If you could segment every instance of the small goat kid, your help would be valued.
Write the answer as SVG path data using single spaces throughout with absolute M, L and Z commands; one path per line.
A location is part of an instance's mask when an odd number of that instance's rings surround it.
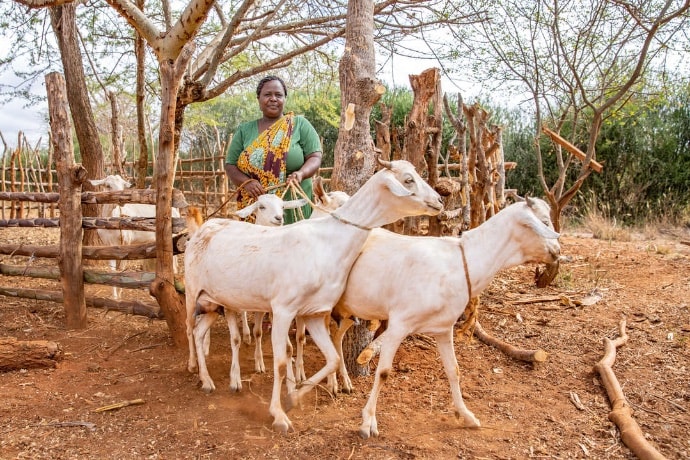
M 560 247 L 550 217 L 548 204 L 541 199 L 528 199 L 524 202 L 516 203 L 504 209 L 475 229 L 464 232 L 461 238 L 443 237 L 402 236 L 382 229 L 372 231 L 350 273 L 344 294 L 333 310 L 333 314 L 344 319 L 334 340 L 338 353 L 342 358 L 342 338 L 352 323 L 351 316 L 369 320 L 388 320 L 388 327 L 374 342 L 380 345 L 380 356 L 370 396 L 362 412 L 363 421 L 359 434 L 364 438 L 378 435 L 376 408 L 379 391 L 392 371 L 392 362 L 400 344 L 410 334 L 424 333 L 434 337 L 449 382 L 457 417 L 463 419 L 465 426 L 478 427 L 481 422 L 465 407 L 459 383 L 459 370 L 453 346 L 453 327 L 472 297 L 478 296 L 489 284 L 498 271 L 525 263 L 551 263 L 559 257 Z M 352 385 L 341 358 L 340 367 L 344 391 L 351 391 Z
M 325 356 L 326 364 L 297 390 L 288 393 L 286 409 L 293 407 L 315 385 L 338 368 L 339 358 L 328 333 L 324 320 L 344 291 L 348 274 L 372 228 L 412 215 L 437 215 L 442 209 L 442 198 L 422 179 L 408 161 L 380 162 L 385 167 L 374 175 L 336 212 L 327 217 L 304 220 L 282 227 L 262 227 L 241 222 L 211 219 L 195 230 L 193 222 L 189 222 L 191 237 L 186 248 L 185 257 L 187 332 L 190 347 L 188 369 L 193 372 L 198 368 L 203 391 L 209 392 L 216 389 L 206 367 L 203 345 L 205 335 L 219 306 L 236 311 L 255 311 L 259 309 L 273 314 L 271 337 L 274 365 L 274 381 L 269 411 L 274 418 L 273 425 L 275 430 L 285 433 L 293 427 L 280 401 L 282 384 L 288 371 L 287 340 L 290 323 L 297 315 L 302 316 L 313 340 Z
M 142 244 L 155 242 L 155 233 L 146 231 L 98 229 L 98 234 L 104 245 L 112 246 Z M 122 205 L 109 203 L 102 206 L 101 217 L 156 217 L 156 209 L 153 204 L 129 203 Z M 108 191 L 120 191 L 130 188 L 132 184 L 119 175 L 108 175 L 103 179 L 89 181 L 94 186 L 103 186 Z M 111 260 L 110 265 L 113 271 L 125 270 L 128 260 Z M 119 299 L 122 289 L 117 287 L 113 287 L 113 298 Z M 179 209 L 171 208 L 171 217 L 180 217 Z M 173 260 L 173 269 L 177 273 L 177 259 L 176 256 Z

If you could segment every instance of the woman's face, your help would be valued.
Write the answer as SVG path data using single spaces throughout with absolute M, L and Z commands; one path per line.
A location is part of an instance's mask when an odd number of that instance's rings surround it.
M 281 82 L 277 80 L 271 80 L 264 84 L 259 95 L 259 103 L 260 109 L 266 118 L 278 118 L 282 116 L 285 99 L 285 94 Z

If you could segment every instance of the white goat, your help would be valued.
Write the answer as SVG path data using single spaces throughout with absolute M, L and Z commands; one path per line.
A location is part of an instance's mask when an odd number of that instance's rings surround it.
M 412 215 L 437 215 L 442 209 L 442 199 L 419 175 L 407 161 L 379 162 L 386 167 L 371 177 L 337 212 L 327 217 L 300 221 L 288 226 L 265 227 L 234 221 L 211 219 L 195 230 L 193 222 L 189 222 L 191 237 L 187 244 L 185 258 L 187 320 L 187 333 L 190 346 L 188 368 L 192 373 L 198 368 L 203 391 L 212 392 L 215 386 L 207 371 L 203 347 L 204 337 L 219 306 L 236 311 L 252 311 L 261 310 L 273 313 L 271 337 L 274 365 L 274 383 L 269 411 L 273 417 L 273 429 L 285 433 L 293 427 L 280 401 L 282 383 L 291 367 L 287 354 L 288 329 L 295 316 L 302 316 L 313 340 L 325 356 L 327 364 L 298 389 L 287 394 L 287 410 L 299 403 L 302 397 L 324 378 L 337 370 L 339 358 L 326 328 L 325 319 L 344 291 L 348 273 L 372 228 Z M 195 316 L 204 314 L 197 322 Z M 234 332 L 239 335 L 236 323 Z
M 155 242 L 155 232 L 127 230 L 98 229 L 98 234 L 104 245 L 111 246 L 151 243 Z M 102 206 L 101 217 L 156 217 L 156 205 L 136 203 L 127 203 L 123 205 L 109 203 Z M 119 175 L 108 175 L 103 179 L 89 181 L 94 186 L 104 186 L 107 191 L 122 191 L 133 185 Z M 127 267 L 127 260 L 111 260 L 110 265 L 113 270 L 121 271 Z M 118 287 L 113 287 L 113 298 L 119 299 L 122 289 Z M 180 211 L 176 208 L 172 208 L 171 217 L 180 217 Z M 173 269 L 177 273 L 177 258 L 176 255 L 173 259 Z
M 246 218 L 253 214 L 255 215 L 255 224 L 266 226 L 282 226 L 284 209 L 292 209 L 303 206 L 307 203 L 307 199 L 301 199 L 286 201 L 274 194 L 265 194 L 258 197 L 257 201 L 234 213 L 239 217 Z M 255 341 L 254 361 L 256 373 L 264 373 L 266 369 L 263 358 L 262 341 L 263 332 L 262 327 L 265 312 L 254 312 L 254 326 L 251 334 L 248 323 L 247 312 L 241 312 L 243 341 L 250 345 L 252 334 Z M 341 206 L 350 197 L 346 193 L 337 191 L 326 193 L 320 180 L 314 180 L 314 201 L 317 206 L 312 213 L 312 218 L 324 217 L 331 211 Z M 297 367 L 300 371 L 295 380 L 289 382 L 290 388 L 294 390 L 294 385 L 306 379 L 303 362 L 303 348 L 306 341 L 305 326 L 301 317 L 297 317 Z M 240 366 L 238 361 L 233 359 L 230 374 L 230 390 L 234 392 L 242 389 Z M 208 357 L 210 345 L 210 332 L 206 333 L 204 345 L 205 356 Z M 230 345 L 238 348 L 234 355 L 239 353 L 239 342 L 232 336 L 232 328 L 230 328 Z
M 390 375 L 395 354 L 402 341 L 410 334 L 423 333 L 435 337 L 440 356 L 449 381 L 457 418 L 462 418 L 466 426 L 479 427 L 480 421 L 465 407 L 459 383 L 459 370 L 453 346 L 453 327 L 464 311 L 471 297 L 476 297 L 486 288 L 499 270 L 530 262 L 549 263 L 559 258 L 560 248 L 550 217 L 548 204 L 539 198 L 508 206 L 477 228 L 464 232 L 461 238 L 441 237 L 402 236 L 382 229 L 372 231 L 350 273 L 345 291 L 332 313 L 346 319 L 333 340 L 342 358 L 342 339 L 352 322 L 346 320 L 355 317 L 370 320 L 388 320 L 387 329 L 369 346 L 380 345 L 380 356 L 370 396 L 362 412 L 363 420 L 359 434 L 364 438 L 378 435 L 376 412 L 377 398 L 382 385 Z M 349 392 L 353 387 L 341 358 L 340 367 L 344 390 Z M 369 347 L 365 350 L 370 357 L 372 353 Z

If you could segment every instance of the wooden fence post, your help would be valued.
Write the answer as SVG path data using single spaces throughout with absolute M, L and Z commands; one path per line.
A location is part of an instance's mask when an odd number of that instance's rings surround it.
M 86 170 L 79 164 L 75 164 L 70 123 L 66 95 L 66 87 L 64 78 L 60 73 L 52 72 L 46 76 L 51 136 L 58 175 L 59 191 L 60 195 L 59 206 L 60 214 L 59 219 L 61 232 L 58 262 L 60 269 L 67 329 L 86 329 L 87 322 L 82 260 L 82 225 L 81 192 L 82 184 L 86 178 Z

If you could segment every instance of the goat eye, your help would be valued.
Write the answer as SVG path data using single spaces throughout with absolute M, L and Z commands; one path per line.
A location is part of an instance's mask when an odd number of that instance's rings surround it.
M 414 178 L 408 176 L 405 180 L 405 184 L 410 185 L 414 183 Z

